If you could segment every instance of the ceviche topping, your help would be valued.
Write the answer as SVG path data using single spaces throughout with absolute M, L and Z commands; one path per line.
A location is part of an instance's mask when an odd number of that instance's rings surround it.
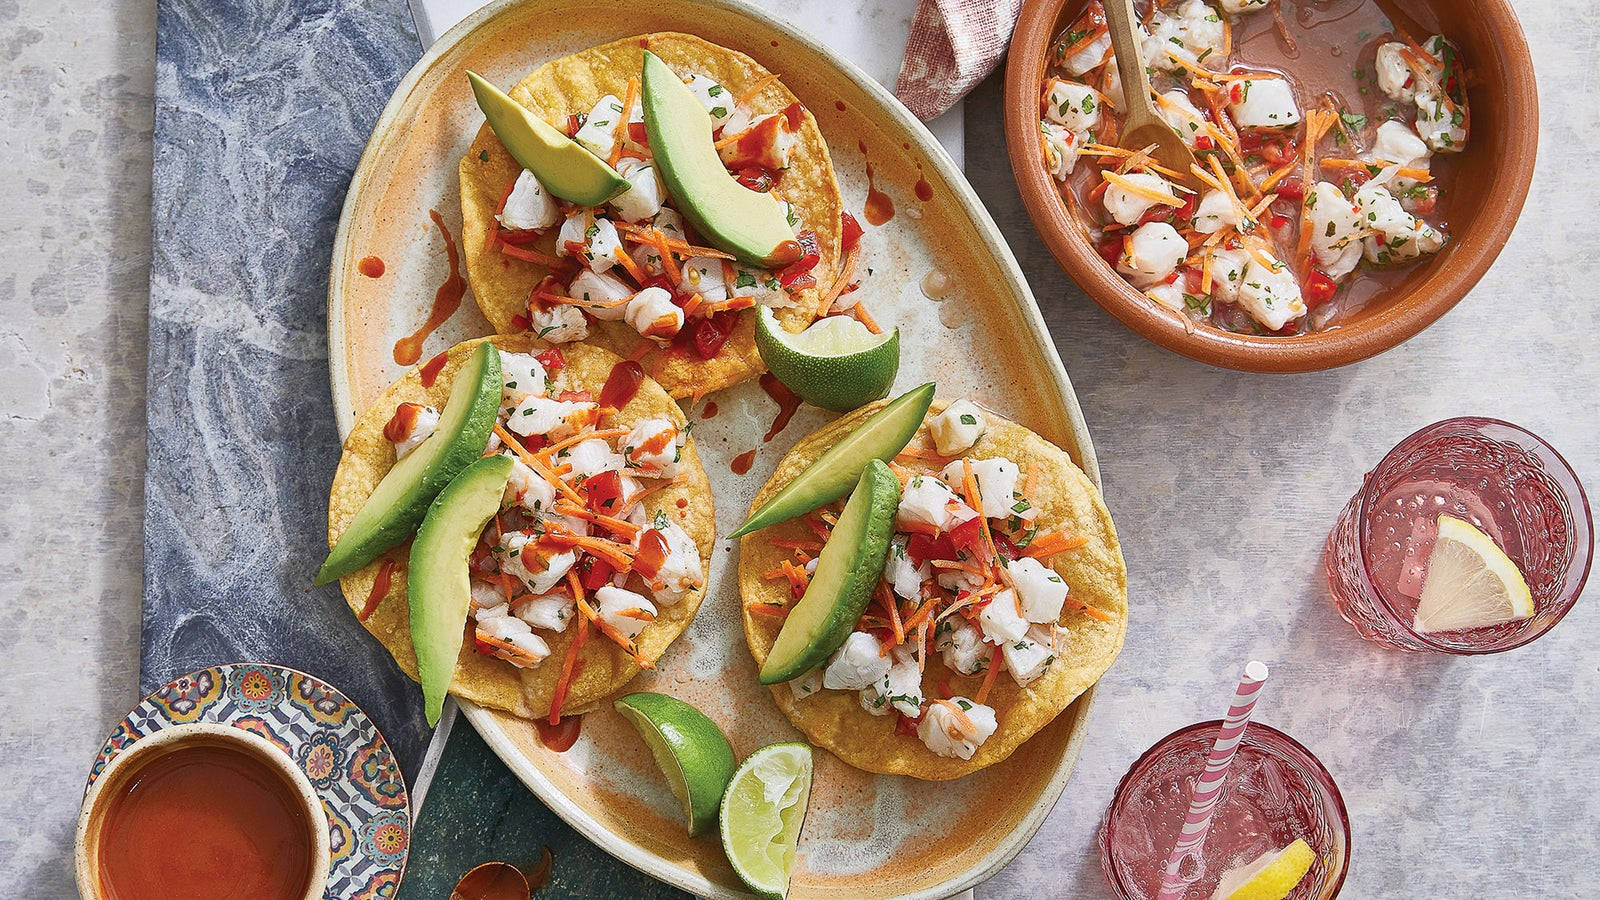
M 929 447 L 908 446 L 890 466 L 901 481 L 901 494 L 886 562 L 871 604 L 828 663 L 789 683 L 798 700 L 828 690 L 857 692 L 861 707 L 875 716 L 896 715 L 900 733 L 914 734 L 935 754 L 969 760 L 996 729 L 995 708 L 985 704 L 1002 669 L 1022 689 L 1048 673 L 1064 641 L 1063 612 L 1109 621 L 1106 613 L 1071 598 L 1070 584 L 1050 566 L 1052 558 L 1085 545 L 1086 539 L 1064 531 L 1042 531 L 1036 523 L 1040 510 L 1029 500 L 1037 473 L 1003 457 L 978 458 L 970 454 L 989 427 L 985 412 L 970 400 L 958 400 L 928 420 Z M 803 596 L 838 514 L 826 507 L 805 517 L 818 539 L 782 543 L 793 555 L 762 577 L 787 582 L 794 599 Z M 926 667 L 935 654 L 956 677 L 968 679 L 958 694 L 944 677 L 931 684 Z
M 1340 313 L 1358 308 L 1391 283 L 1394 271 L 1442 249 L 1449 238 L 1441 212 L 1441 182 L 1434 157 L 1466 148 L 1470 124 L 1464 71 L 1456 45 L 1436 34 L 1419 43 L 1371 10 L 1373 27 L 1342 35 L 1296 33 L 1282 12 L 1263 17 L 1266 0 L 1186 0 L 1140 3 L 1142 46 L 1156 109 L 1193 149 L 1200 163 L 1191 173 L 1166 170 L 1142 149 L 1117 147 L 1124 93 L 1099 0 L 1092 0 L 1053 46 L 1040 100 L 1041 162 L 1087 225 L 1102 257 L 1153 302 L 1199 322 L 1235 332 L 1290 335 L 1338 325 Z M 1320 47 L 1339 68 L 1339 79 L 1327 77 L 1330 63 L 1300 51 Z M 1360 47 L 1355 70 L 1341 58 L 1343 46 Z M 1337 21 L 1320 28 L 1354 27 Z
M 620 321 L 661 346 L 680 339 L 685 348 L 708 360 L 722 352 L 735 310 L 759 307 L 785 308 L 796 304 L 795 294 L 817 283 L 805 263 L 805 248 L 816 246 L 815 235 L 802 220 L 799 209 L 784 198 L 782 182 L 803 121 L 802 109 L 757 115 L 747 104 L 768 83 L 763 79 L 739 97 L 706 75 L 688 72 L 681 80 L 708 111 L 714 126 L 713 139 L 723 166 L 745 186 L 777 197 L 793 232 L 800 261 L 776 271 L 741 264 L 730 254 L 704 244 L 687 225 L 659 174 L 650 149 L 638 77 L 631 80 L 624 98 L 606 94 L 591 109 L 566 116 L 557 127 L 611 166 L 628 187 L 601 207 L 579 206 L 560 200 L 526 168 L 506 185 L 488 241 L 490 251 L 547 267 L 552 272 L 533 289 L 528 301 L 527 328 L 540 338 L 560 343 L 585 339 L 593 321 Z
M 470 558 L 471 622 L 477 650 L 521 668 L 538 667 L 551 653 L 546 636 L 565 631 L 576 617 L 634 655 L 640 666 L 648 666 L 634 641 L 663 607 L 672 606 L 705 583 L 700 552 L 692 537 L 663 511 L 650 515 L 641 500 L 678 477 L 688 430 L 665 418 L 646 418 L 626 426 L 606 424 L 618 410 L 568 386 L 559 349 L 534 354 L 499 351 L 503 383 L 500 410 L 485 452 L 511 456 L 512 468 L 499 512 L 490 520 Z M 432 433 L 440 418 L 432 408 L 403 402 L 384 433 L 402 456 Z

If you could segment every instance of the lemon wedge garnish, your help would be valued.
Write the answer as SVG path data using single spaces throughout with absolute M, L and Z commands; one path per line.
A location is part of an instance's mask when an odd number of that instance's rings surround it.
M 1517 566 L 1490 537 L 1466 521 L 1449 516 L 1439 516 L 1438 536 L 1430 557 L 1421 596 L 1412 627 L 1419 633 L 1454 631 L 1492 626 L 1534 615 L 1534 604 L 1526 580 Z
M 1229 871 L 1222 877 L 1211 900 L 1281 900 L 1294 890 L 1310 869 L 1317 856 L 1305 840 L 1298 839 L 1279 851 L 1269 851 L 1252 862 Z

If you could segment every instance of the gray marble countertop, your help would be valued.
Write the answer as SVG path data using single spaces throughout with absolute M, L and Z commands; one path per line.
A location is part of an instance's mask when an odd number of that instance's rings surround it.
M 1354 854 L 1347 897 L 1590 896 L 1599 807 L 1600 753 L 1591 737 L 1600 689 L 1600 652 L 1588 642 L 1600 619 L 1589 595 L 1552 634 L 1524 650 L 1482 660 L 1428 657 L 1385 651 L 1361 641 L 1328 604 L 1319 569 L 1320 542 L 1363 472 L 1396 441 L 1425 422 L 1470 412 L 1511 419 L 1547 437 L 1593 485 L 1600 465 L 1600 329 L 1589 158 L 1600 137 L 1591 49 L 1600 38 L 1600 10 L 1585 0 L 1528 0 L 1519 4 L 1538 65 L 1543 111 L 1540 162 L 1524 219 L 1484 282 L 1436 326 L 1395 352 L 1340 371 L 1273 378 L 1216 371 L 1145 344 L 1099 310 L 1054 266 L 1021 210 L 1001 143 L 999 83 L 991 79 L 967 104 L 968 173 L 1026 270 L 1084 404 L 1129 562 L 1134 617 L 1125 652 L 1104 681 L 1076 777 L 1037 837 L 1011 866 L 977 891 L 979 897 L 1032 897 L 1046 884 L 1071 897 L 1105 897 L 1093 844 L 1098 820 L 1120 775 L 1138 753 L 1174 727 L 1219 713 L 1236 665 L 1252 655 L 1270 662 L 1274 675 L 1257 715 L 1312 747 L 1340 782 L 1352 818 Z M 73 896 L 67 859 L 82 780 L 100 740 L 137 696 L 154 8 L 152 0 L 76 3 L 70 13 L 42 0 L 0 0 L 0 141 L 11 163 L 0 174 L 0 230 L 11 250 L 0 264 L 0 293 L 10 314 L 0 328 L 0 629 L 11 641 L 0 668 L 0 805 L 0 881 L 44 898 Z

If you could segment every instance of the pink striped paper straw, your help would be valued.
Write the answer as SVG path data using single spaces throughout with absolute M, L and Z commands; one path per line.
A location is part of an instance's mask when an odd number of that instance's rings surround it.
M 1159 900 L 1180 900 L 1196 876 L 1185 878 L 1178 873 L 1184 858 L 1192 856 L 1197 864 L 1212 822 L 1213 816 L 1238 746 L 1244 733 L 1261 689 L 1268 676 L 1267 666 L 1259 661 L 1251 661 L 1246 666 L 1227 714 L 1191 796 L 1191 802 L 1178 839 L 1166 864 Z

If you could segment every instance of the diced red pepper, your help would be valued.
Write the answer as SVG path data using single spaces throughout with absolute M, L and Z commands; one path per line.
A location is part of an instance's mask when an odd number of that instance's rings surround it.
M 1209 150 L 1215 148 L 1215 144 L 1212 138 L 1208 135 L 1201 135 L 1196 137 L 1194 147 L 1197 150 Z
M 628 138 L 633 142 L 642 145 L 648 145 L 648 139 L 646 125 L 642 122 L 634 122 L 628 124 Z
M 843 212 L 841 216 L 841 245 L 843 252 L 848 252 L 857 246 L 863 234 L 863 230 L 856 218 L 850 212 Z
M 644 531 L 640 536 L 639 549 L 633 560 L 633 570 L 646 579 L 654 579 L 666 561 L 669 549 L 664 535 L 654 528 Z
M 1338 289 L 1337 284 L 1325 274 L 1320 271 L 1313 269 L 1307 277 L 1303 292 L 1305 301 L 1310 308 L 1316 308 L 1327 303 L 1333 299 Z
M 807 230 L 800 233 L 796 239 L 801 248 L 801 257 L 778 273 L 779 281 L 785 287 L 794 287 L 799 279 L 810 274 L 820 260 L 820 245 L 815 231 Z
M 1286 216 L 1279 214 L 1274 214 L 1269 219 L 1269 226 L 1274 229 L 1281 229 L 1287 227 L 1291 221 Z
M 776 179 L 771 172 L 759 166 L 750 165 L 742 168 L 735 175 L 736 180 L 743 186 L 750 190 L 764 193 L 772 191 Z
M 897 719 L 895 729 L 896 734 L 909 736 L 917 733 L 918 726 L 920 722 L 920 715 L 916 718 L 907 717 L 902 713 L 897 713 Z
M 622 495 L 622 486 L 618 472 L 610 470 L 592 476 L 584 480 L 580 488 L 583 494 L 587 508 L 591 511 L 603 515 L 613 515 L 620 510 L 620 502 Z
M 1300 176 L 1289 176 L 1282 179 L 1273 190 L 1280 198 L 1298 202 L 1304 200 L 1304 186 Z
M 595 591 L 610 583 L 615 570 L 610 563 L 597 557 L 585 554 L 578 563 L 579 581 L 586 590 Z
M 569 137 L 574 136 L 582 127 L 587 116 L 583 114 L 569 114 L 567 121 L 566 132 Z
M 1120 234 L 1104 236 L 1096 245 L 1096 249 L 1100 256 L 1106 260 L 1109 265 L 1115 266 L 1120 258 L 1123 250 L 1124 243 L 1123 238 Z
M 520 314 L 515 314 L 510 320 L 511 327 L 514 332 L 527 331 L 531 324 L 530 320 L 527 316 Z
M 1008 560 L 1014 561 L 1022 555 L 1022 551 L 1010 538 L 1003 534 L 993 533 L 992 537 L 998 554 Z
M 549 376 L 553 377 L 561 371 L 566 365 L 564 355 L 559 347 L 552 347 L 535 355 L 536 359 L 541 365 Z
M 955 559 L 956 550 L 948 534 L 932 537 L 921 534 L 912 534 L 908 540 L 907 555 L 914 565 L 920 566 L 933 559 Z
M 719 354 L 726 343 L 732 328 L 733 311 L 719 313 L 697 321 L 694 329 L 693 340 L 695 351 L 703 359 L 713 359 Z
M 951 530 L 949 534 L 950 540 L 958 553 L 965 553 L 967 557 L 982 562 L 989 562 L 989 554 L 982 537 L 982 525 L 980 517 L 974 517 Z
M 1198 295 L 1202 294 L 1203 276 L 1203 272 L 1197 268 L 1191 268 L 1184 271 L 1185 285 L 1185 291 L 1188 293 Z

